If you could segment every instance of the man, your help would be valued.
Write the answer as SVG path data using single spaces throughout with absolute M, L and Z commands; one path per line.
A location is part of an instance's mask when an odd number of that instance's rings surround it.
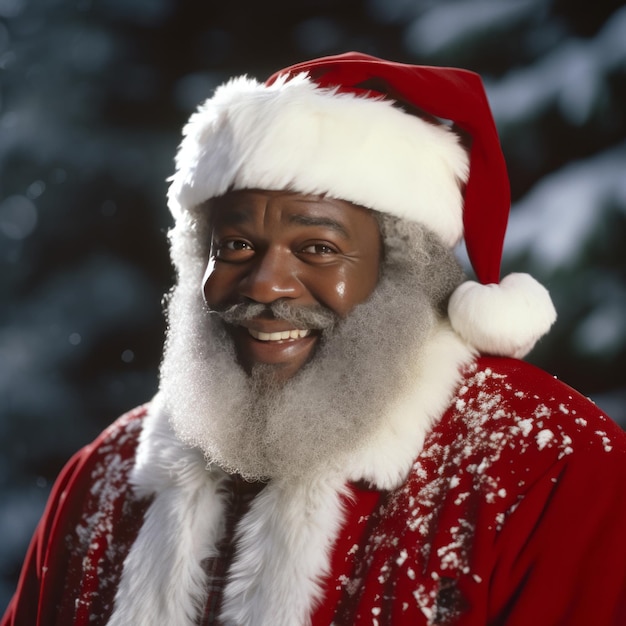
M 508 180 L 493 121 L 479 77 L 460 70 L 405 66 L 356 53 L 296 65 L 261 83 L 243 77 L 225 84 L 193 115 L 185 129 L 168 197 L 175 223 L 169 237 L 178 279 L 168 303 L 168 329 L 159 392 L 150 404 L 124 416 L 72 460 L 59 479 L 27 557 L 18 591 L 2 624 L 227 624 L 231 625 L 368 624 L 626 624 L 626 443 L 624 433 L 590 402 L 546 373 L 519 361 L 552 324 L 556 316 L 547 291 L 527 275 L 513 274 L 499 282 L 500 255 L 509 206 Z M 452 250 L 463 235 L 479 283 L 465 281 Z

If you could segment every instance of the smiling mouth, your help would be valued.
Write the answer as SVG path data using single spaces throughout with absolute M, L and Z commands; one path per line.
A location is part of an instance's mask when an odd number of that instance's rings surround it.
M 300 339 L 308 336 L 312 332 L 308 329 L 302 330 L 296 329 L 274 332 L 263 332 L 257 331 L 251 328 L 247 328 L 248 332 L 254 339 L 261 341 L 283 341 L 291 339 Z

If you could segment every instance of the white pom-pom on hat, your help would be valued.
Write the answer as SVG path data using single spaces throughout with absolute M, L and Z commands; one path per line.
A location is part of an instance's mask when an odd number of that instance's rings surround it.
M 497 284 L 489 284 L 485 285 L 472 281 L 465 282 L 458 287 L 450 299 L 448 310 L 451 323 L 455 331 L 468 343 L 483 353 L 521 358 L 529 352 L 540 337 L 547 332 L 556 319 L 556 312 L 547 290 L 530 275 L 522 273 L 512 273 L 504 278 Z

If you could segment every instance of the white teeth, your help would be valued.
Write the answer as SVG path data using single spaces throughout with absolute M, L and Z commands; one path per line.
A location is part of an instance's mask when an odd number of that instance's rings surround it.
M 291 339 L 297 339 L 305 337 L 310 334 L 310 330 L 300 330 L 296 329 L 292 330 L 287 330 L 279 332 L 265 333 L 267 332 L 260 332 L 249 328 L 248 331 L 251 336 L 260 341 L 275 341 Z

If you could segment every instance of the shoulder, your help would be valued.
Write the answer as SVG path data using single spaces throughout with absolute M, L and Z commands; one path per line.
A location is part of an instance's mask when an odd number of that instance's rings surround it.
M 613 489 L 622 489 L 622 477 L 626 469 L 626 434 L 592 402 L 565 384 L 538 368 L 521 361 L 503 358 L 482 357 L 464 369 L 464 375 L 448 410 L 429 436 L 421 457 L 421 466 L 429 462 L 438 473 L 453 476 L 466 475 L 489 501 L 500 500 L 505 507 L 514 505 L 517 499 L 540 482 L 554 483 L 557 476 L 578 476 L 578 487 L 593 490 L 598 483 Z
M 144 418 L 147 413 L 147 406 L 142 406 L 123 415 L 110 425 L 91 443 L 76 453 L 60 474 L 52 490 L 39 529 L 41 544 L 70 545 L 81 554 L 86 550 L 97 525 L 117 518 L 127 502 L 139 501 L 132 491 L 128 479 L 136 460 L 136 452 Z M 58 536 L 61 529 L 63 536 Z
M 53 607 L 56 612 L 58 599 L 66 595 L 64 586 L 67 579 L 82 571 L 81 563 L 91 546 L 98 549 L 110 542 L 114 528 L 113 520 L 124 518 L 120 513 L 129 501 L 138 502 L 135 498 L 128 499 L 128 475 L 134 463 L 139 436 L 148 410 L 147 404 L 124 414 L 101 433 L 95 440 L 78 451 L 66 464 L 54 484 L 43 515 L 31 541 L 12 608 L 20 623 L 31 623 L 31 617 L 22 619 L 23 615 L 38 609 L 32 605 L 45 587 L 55 599 Z M 127 506 L 128 512 L 137 513 L 138 507 Z M 123 530 L 127 535 L 130 524 L 124 524 Z M 92 541 L 96 535 L 101 539 L 100 543 Z M 46 576 L 49 571 L 55 576 Z
M 554 482 L 555 476 L 577 476 L 578 488 L 592 490 L 601 485 L 621 490 L 622 477 L 626 469 L 626 433 L 590 400 L 543 370 L 522 361 L 504 358 L 482 357 L 466 370 L 464 383 L 458 390 L 451 418 L 457 429 L 462 425 L 465 430 L 467 440 L 482 460 L 482 467 L 487 474 L 496 474 L 508 484 L 507 488 L 514 493 L 521 486 L 522 493 L 538 481 L 547 480 Z M 559 479 L 560 484 L 573 483 Z
M 432 430 L 404 485 L 391 494 L 376 513 L 381 519 L 375 538 L 385 551 L 380 572 L 386 571 L 394 550 L 401 558 L 396 562 L 409 573 L 407 590 L 427 589 L 431 599 L 439 596 L 438 581 L 457 579 L 460 591 L 468 597 L 485 591 L 482 581 L 496 581 L 488 588 L 494 611 L 509 610 L 515 597 L 519 607 L 548 606 L 558 616 L 577 604 L 584 621 L 597 598 L 602 598 L 603 610 L 610 612 L 623 591 L 626 550 L 623 529 L 626 518 L 626 434 L 586 398 L 542 370 L 520 361 L 500 358 L 480 358 L 466 367 L 449 409 Z M 429 575 L 418 585 L 414 575 L 427 556 Z M 610 583 L 594 587 L 598 569 L 609 572 Z M 555 592 L 550 583 L 556 573 L 570 579 Z M 583 580 L 587 591 L 579 594 Z
M 124 414 L 112 423 L 92 442 L 79 451 L 78 456 L 87 459 L 100 457 L 108 455 L 112 452 L 124 455 L 134 454 L 150 405 L 144 404 L 133 409 Z
M 142 405 L 122 415 L 103 431 L 95 440 L 78 451 L 68 462 L 57 479 L 50 495 L 46 515 L 56 514 L 60 505 L 62 508 L 69 501 L 84 500 L 89 497 L 93 498 L 101 487 L 106 483 L 120 486 L 125 484 L 135 462 L 137 446 L 149 405 Z
M 519 439 L 525 439 L 539 449 L 558 449 L 560 455 L 567 455 L 576 453 L 574 445 L 579 445 L 590 453 L 602 453 L 615 452 L 626 455 L 626 433 L 590 400 L 560 380 L 535 366 L 519 360 L 493 357 L 481 357 L 465 371 L 465 379 L 457 394 L 455 409 L 462 413 L 465 421 L 491 432 L 499 431 Z

